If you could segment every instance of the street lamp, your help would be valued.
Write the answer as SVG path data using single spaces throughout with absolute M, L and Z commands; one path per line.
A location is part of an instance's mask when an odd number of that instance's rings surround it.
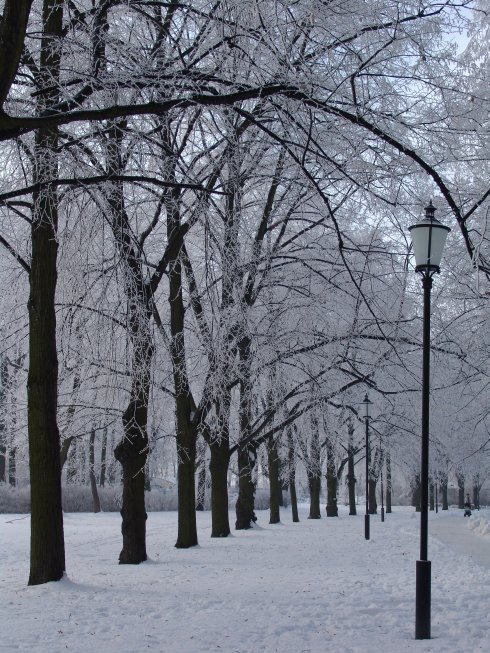
M 371 417 L 370 410 L 372 403 L 369 399 L 366 392 L 364 400 L 362 403 L 363 409 L 363 415 L 365 419 L 365 436 L 366 458 L 366 497 L 365 502 L 366 506 L 365 523 L 365 539 L 370 540 L 370 527 L 369 504 L 369 418 Z
M 384 453 L 382 447 L 381 450 L 380 470 L 381 494 L 381 522 L 385 522 L 384 496 L 383 479 Z
M 427 560 L 428 540 L 428 497 L 429 475 L 429 403 L 430 381 L 430 295 L 433 275 L 440 272 L 439 267 L 443 250 L 450 228 L 441 224 L 434 216 L 435 209 L 431 201 L 425 211 L 425 218 L 409 228 L 412 240 L 417 272 L 421 274 L 424 294 L 423 321 L 423 357 L 422 380 L 422 426 L 421 449 L 421 512 L 420 535 L 420 559 L 416 563 L 416 612 L 415 635 L 416 639 L 430 639 L 431 589 L 431 563 Z

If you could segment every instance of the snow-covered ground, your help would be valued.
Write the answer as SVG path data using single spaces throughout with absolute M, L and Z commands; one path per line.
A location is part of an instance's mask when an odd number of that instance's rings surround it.
M 0 515 L 0 651 L 13 652 L 137 653 L 147 650 L 159 653 L 378 653 L 428 652 L 467 653 L 490 650 L 490 513 L 475 513 L 471 519 L 463 519 L 461 511 L 430 513 L 429 557 L 432 561 L 432 640 L 414 640 L 414 604 L 415 564 L 419 549 L 419 516 L 410 508 L 395 508 L 382 524 L 378 515 L 371 518 L 371 541 L 364 540 L 364 516 L 350 517 L 343 508 L 339 518 L 308 520 L 303 506 L 300 524 L 293 524 L 288 510 L 282 511 L 282 525 L 268 525 L 268 512 L 259 512 L 259 526 L 250 531 L 235 532 L 228 539 L 210 539 L 210 513 L 198 513 L 200 546 L 187 550 L 175 550 L 176 513 L 150 513 L 148 520 L 148 549 L 151 560 L 139 566 L 118 566 L 120 517 L 116 514 L 65 514 L 67 578 L 60 582 L 28 588 L 29 517 L 19 515 Z M 465 554 L 470 544 L 479 554 L 471 557 Z

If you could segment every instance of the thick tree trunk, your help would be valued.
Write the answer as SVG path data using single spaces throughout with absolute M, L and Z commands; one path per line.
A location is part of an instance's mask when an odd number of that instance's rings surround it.
M 131 402 L 122 417 L 124 436 L 114 450 L 115 459 L 122 465 L 122 476 L 123 486 L 121 515 L 122 519 L 121 531 L 123 536 L 123 546 L 119 556 L 119 564 L 139 564 L 147 559 L 146 544 L 146 523 L 147 517 L 144 494 L 145 484 L 145 475 L 144 471 L 146 463 L 148 442 L 146 437 L 147 405 Z
M 348 451 L 347 474 L 348 495 L 349 499 L 349 515 L 354 516 L 357 514 L 356 503 L 356 480 L 355 475 L 354 452 L 354 448 L 352 444 L 349 444 Z
M 369 514 L 373 515 L 377 513 L 377 499 L 376 494 L 377 480 L 373 478 L 369 478 Z
M 58 366 L 56 339 L 55 297 L 57 278 L 57 253 L 58 197 L 55 189 L 51 187 L 33 192 L 34 211 L 31 231 L 32 245 L 30 279 L 29 314 L 29 367 L 27 389 L 30 479 L 31 489 L 31 548 L 29 585 L 59 580 L 65 571 L 65 557 L 61 492 L 60 442 L 57 420 L 57 400 Z M 60 41 L 52 37 L 61 36 L 63 25 L 63 0 L 45 0 L 43 6 L 43 34 L 40 59 L 40 82 L 45 91 L 40 98 L 40 110 L 44 111 L 57 101 L 56 81 L 59 77 L 61 52 Z M 35 139 L 35 155 L 36 159 L 35 182 L 58 177 L 57 157 L 58 135 L 56 128 L 37 131 Z
M 177 426 L 178 432 L 177 443 L 179 454 L 177 475 L 178 477 L 178 534 L 176 544 L 176 548 L 189 548 L 198 544 L 197 529 L 195 510 L 195 472 L 196 446 L 197 434 L 194 428 L 188 422 L 186 425 L 181 423 Z
M 321 478 L 320 474 L 315 475 L 310 473 L 308 476 L 308 481 L 310 497 L 310 507 L 308 519 L 321 519 L 320 505 L 321 483 Z
M 6 0 L 3 4 L 3 15 L 0 24 L 0 113 L 3 112 L 3 106 L 16 75 L 23 50 L 25 37 L 31 5 L 33 0 Z M 49 26 L 47 22 L 47 15 L 44 11 L 44 23 L 45 28 Z M 59 3 L 53 2 L 51 4 L 58 9 Z M 57 27 L 56 22 L 53 26 Z
M 96 478 L 95 473 L 95 434 L 96 436 L 95 430 L 92 430 L 89 441 L 89 476 L 92 495 L 93 503 L 93 507 L 94 513 L 99 513 L 101 510 L 100 501 L 98 493 Z
M 252 388 L 251 383 L 251 339 L 246 336 L 240 342 L 238 347 L 240 372 L 240 387 L 239 424 L 240 430 L 238 451 L 238 462 L 239 493 L 236 505 L 236 519 L 235 526 L 237 530 L 250 529 L 257 520 L 254 510 L 255 492 L 255 485 L 252 474 L 257 460 L 257 453 L 254 444 L 250 441 L 251 423 Z
M 228 500 L 228 486 L 227 482 L 229 459 L 229 446 L 228 439 L 224 438 L 222 441 L 218 440 L 210 443 L 211 460 L 210 462 L 211 484 L 211 496 L 212 526 L 211 537 L 226 537 L 230 534 Z
M 255 483 L 253 479 L 253 472 L 257 458 L 257 453 L 253 446 L 238 447 L 238 471 L 239 493 L 236 505 L 236 516 L 235 529 L 242 530 L 250 529 L 257 520 L 254 510 L 255 494 Z
M 107 426 L 103 428 L 102 437 L 101 450 L 100 469 L 99 484 L 102 489 L 105 485 L 106 471 L 107 449 Z
M 326 511 L 327 517 L 338 517 L 337 495 L 338 489 L 338 482 L 335 463 L 334 450 L 330 439 L 327 439 L 327 472 L 326 476 L 327 488 L 327 500 Z
M 388 451 L 386 454 L 386 513 L 392 513 L 392 480 L 391 463 L 391 459 L 390 454 Z
M 295 469 L 295 456 L 293 439 L 291 429 L 288 429 L 288 454 L 289 476 L 289 488 L 293 523 L 299 522 L 299 518 L 297 500 Z
M 272 440 L 268 444 L 267 448 L 268 458 L 269 480 L 270 493 L 269 496 L 270 524 L 280 523 L 280 495 L 282 491 L 281 489 L 279 471 L 280 473 L 280 463 L 276 441 Z
M 16 486 L 16 478 L 17 474 L 16 463 L 16 451 L 17 451 L 16 447 L 11 447 L 9 451 L 9 455 L 8 476 L 9 484 L 12 488 Z

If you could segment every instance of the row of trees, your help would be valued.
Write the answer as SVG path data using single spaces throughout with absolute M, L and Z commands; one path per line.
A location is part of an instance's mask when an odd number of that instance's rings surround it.
M 154 439 L 174 438 L 178 460 L 178 548 L 196 545 L 196 447 L 201 438 L 209 448 L 213 537 L 229 535 L 227 470 L 235 459 L 239 486 L 236 528 L 249 528 L 254 517 L 254 470 L 260 445 L 267 445 L 269 477 L 277 492 L 280 450 L 293 488 L 295 463 L 301 457 L 313 497 L 318 497 L 323 455 L 328 465 L 329 514 L 335 512 L 336 482 L 361 450 L 355 436 L 358 399 L 367 387 L 376 395 L 380 441 L 392 457 L 416 474 L 419 373 L 418 287 L 409 270 L 409 249 L 405 228 L 434 193 L 442 213 L 458 227 L 452 243 L 449 271 L 439 289 L 433 354 L 441 360 L 433 397 L 455 397 L 434 423 L 434 474 L 483 460 L 480 478 L 485 476 L 487 347 L 478 327 L 486 321 L 488 166 L 488 58 L 481 35 L 489 23 L 484 8 L 471 0 L 440 2 L 338 0 L 177 2 L 134 0 L 5 0 L 0 31 L 0 137 L 2 144 L 0 207 L 3 285 L 14 290 L 4 297 L 2 359 L 17 379 L 28 361 L 27 397 L 15 383 L 1 387 L 17 387 L 10 418 L 20 448 L 27 410 L 31 496 L 31 585 L 61 578 L 65 568 L 61 491 L 61 469 L 81 437 L 116 426 L 120 439 L 113 451 L 123 474 L 121 564 L 146 560 L 144 483 Z M 465 55 L 459 55 L 450 36 L 467 24 L 473 32 Z M 373 453 L 375 470 L 383 457 Z M 462 424 L 471 437 L 461 438 Z

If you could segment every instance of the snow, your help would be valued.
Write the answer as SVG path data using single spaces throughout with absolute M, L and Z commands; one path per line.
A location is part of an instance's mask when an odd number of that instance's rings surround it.
M 379 516 L 371 516 L 371 541 L 364 540 L 364 516 L 350 517 L 342 506 L 339 518 L 307 520 L 306 506 L 300 506 L 300 523 L 292 523 L 289 511 L 282 511 L 282 524 L 268 525 L 268 511 L 258 511 L 259 525 L 249 531 L 240 531 L 225 539 L 210 539 L 210 513 L 198 513 L 200 546 L 186 550 L 175 550 L 176 513 L 149 513 L 148 524 L 148 550 L 151 560 L 139 566 L 121 566 L 116 563 L 121 543 L 119 514 L 65 514 L 67 577 L 59 582 L 28 588 L 29 516 L 0 514 L 0 651 L 42 653 L 75 652 L 134 653 L 146 650 L 162 653 L 380 653 L 427 652 L 470 653 L 488 650 L 490 587 L 490 512 L 482 511 L 465 520 L 459 510 L 429 514 L 429 557 L 432 561 L 432 640 L 414 640 L 414 604 L 415 564 L 419 549 L 419 517 L 412 508 L 396 507 L 382 524 Z

